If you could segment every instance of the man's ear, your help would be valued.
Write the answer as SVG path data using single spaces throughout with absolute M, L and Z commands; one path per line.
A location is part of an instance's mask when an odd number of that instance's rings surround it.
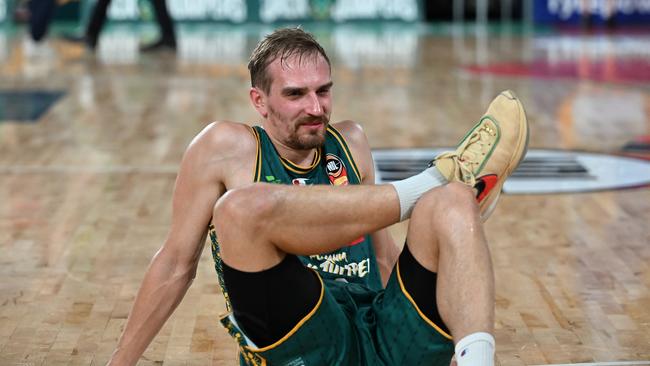
M 256 87 L 251 87 L 249 94 L 250 99 L 254 107 L 263 118 L 265 118 L 268 116 L 267 103 L 266 101 L 267 97 L 265 93 Z

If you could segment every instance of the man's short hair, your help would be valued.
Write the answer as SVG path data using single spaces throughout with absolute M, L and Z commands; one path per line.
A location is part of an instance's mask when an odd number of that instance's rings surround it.
M 315 57 L 319 54 L 323 56 L 331 68 L 330 61 L 323 48 L 310 33 L 306 32 L 298 27 L 293 28 L 282 28 L 275 31 L 264 38 L 256 47 L 252 53 L 248 64 L 251 80 L 251 86 L 259 88 L 268 94 L 270 90 L 272 82 L 270 75 L 267 72 L 267 67 L 275 60 L 279 58 L 281 63 L 286 59 L 293 56 L 298 56 L 300 60 L 304 57 Z

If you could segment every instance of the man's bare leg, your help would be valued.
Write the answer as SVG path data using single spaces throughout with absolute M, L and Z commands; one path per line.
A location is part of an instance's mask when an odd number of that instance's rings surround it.
M 423 196 L 415 206 L 407 234 L 407 244 L 410 251 L 418 262 L 429 271 L 437 273 L 436 296 L 437 309 L 442 319 L 451 332 L 458 349 L 458 343 L 468 335 L 481 333 L 494 334 L 494 277 L 489 250 L 482 226 L 479 210 L 472 190 L 466 185 L 452 183 L 447 186 L 432 190 Z
M 243 271 L 259 271 L 267 269 L 279 263 L 287 253 L 299 255 L 309 255 L 325 253 L 341 248 L 361 236 L 398 222 L 400 214 L 399 201 L 395 189 L 390 185 L 366 185 L 340 187 L 322 186 L 296 187 L 259 183 L 229 192 L 218 201 L 215 207 L 213 221 L 219 237 L 222 258 L 229 265 Z

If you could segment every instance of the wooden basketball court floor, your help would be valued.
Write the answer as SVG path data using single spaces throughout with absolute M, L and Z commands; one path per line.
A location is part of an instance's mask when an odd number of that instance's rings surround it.
M 189 140 L 209 122 L 219 119 L 254 122 L 259 119 L 247 100 L 248 79 L 245 61 L 257 39 L 272 28 L 213 27 L 201 26 L 182 28 L 179 55 L 138 55 L 137 40 L 145 30 L 115 27 L 105 33 L 95 58 L 54 38 L 39 47 L 29 43 L 20 29 L 0 32 L 0 90 L 5 91 L 53 91 L 65 93 L 36 121 L 2 120 L 0 126 L 0 365 L 103 365 L 115 346 L 147 264 L 166 236 L 170 219 L 170 200 L 178 163 Z M 363 27 L 340 26 L 313 29 L 330 54 L 334 67 L 334 120 L 351 119 L 361 122 L 374 148 L 442 147 L 454 145 L 499 90 L 514 89 L 525 103 L 531 126 L 530 147 L 616 153 L 633 138 L 650 134 L 649 32 L 580 34 L 532 33 L 525 29 L 492 29 L 489 35 L 470 27 L 429 29 L 399 26 Z M 650 189 L 643 188 L 562 194 L 505 195 L 485 227 L 491 246 L 497 281 L 496 316 L 497 361 L 499 365 L 596 364 L 650 364 Z M 236 346 L 218 323 L 218 315 L 225 310 L 207 245 L 196 280 L 181 304 L 143 356 L 139 365 L 235 365 Z M 390 228 L 401 242 L 405 225 Z

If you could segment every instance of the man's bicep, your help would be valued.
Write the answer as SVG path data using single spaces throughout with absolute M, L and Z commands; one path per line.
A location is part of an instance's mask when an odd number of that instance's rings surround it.
M 170 230 L 163 249 L 171 251 L 180 260 L 184 262 L 193 262 L 197 261 L 203 247 L 207 229 L 211 219 L 214 205 L 220 196 L 225 192 L 225 188 L 218 175 L 218 166 L 213 166 L 209 159 L 201 157 L 200 147 L 190 147 L 183 158 L 175 184 L 172 202 L 172 220 Z
M 172 221 L 171 228 L 163 249 L 172 249 L 172 253 L 184 261 L 196 262 L 202 250 L 208 227 L 212 218 L 213 210 L 217 201 L 227 190 L 252 180 L 257 145 L 249 126 L 230 122 L 215 122 L 206 127 L 190 144 L 183 157 L 174 188 Z

